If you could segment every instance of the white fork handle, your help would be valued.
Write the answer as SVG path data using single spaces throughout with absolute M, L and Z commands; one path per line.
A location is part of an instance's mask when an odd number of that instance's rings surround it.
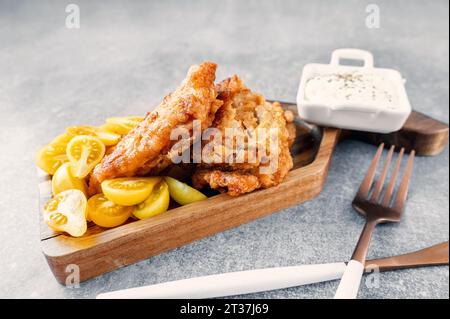
M 338 279 L 340 279 L 346 268 L 346 264 L 342 262 L 336 263 L 271 268 L 243 271 L 220 274 L 193 278 L 140 287 L 99 294 L 97 299 L 146 299 L 157 298 L 161 299 L 166 298 L 209 298 L 251 293 L 297 286 Z
M 364 265 L 358 261 L 352 259 L 348 264 L 343 275 L 335 295 L 335 299 L 356 299 L 358 292 L 361 280 L 364 270 Z

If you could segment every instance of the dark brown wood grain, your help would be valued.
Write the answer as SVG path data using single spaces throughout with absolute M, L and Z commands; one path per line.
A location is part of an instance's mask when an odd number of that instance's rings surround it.
M 359 140 L 376 145 L 384 142 L 387 146 L 396 145 L 398 148 L 403 147 L 408 151 L 415 150 L 417 155 L 422 156 L 433 156 L 442 152 L 448 144 L 449 133 L 449 129 L 448 125 L 444 123 L 431 118 L 421 113 L 413 111 L 402 129 L 399 131 L 387 134 L 372 133 L 353 131 L 343 131 L 342 138 Z

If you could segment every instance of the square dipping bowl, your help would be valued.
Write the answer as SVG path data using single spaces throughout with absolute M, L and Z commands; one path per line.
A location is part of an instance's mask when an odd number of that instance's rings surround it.
M 404 85 L 405 81 L 399 72 L 392 69 L 374 68 L 373 55 L 367 51 L 356 49 L 338 49 L 333 52 L 330 64 L 308 64 L 304 66 L 297 96 L 298 115 L 306 121 L 324 126 L 335 127 L 345 129 L 365 131 L 369 132 L 388 133 L 401 129 L 411 112 L 411 108 Z M 322 99 L 306 96 L 305 89 L 309 80 L 317 76 L 344 75 L 349 73 L 366 75 L 385 79 L 391 86 L 396 98 L 392 105 L 367 99 L 355 101 L 342 99 Z M 364 61 L 362 66 L 341 65 L 341 59 Z

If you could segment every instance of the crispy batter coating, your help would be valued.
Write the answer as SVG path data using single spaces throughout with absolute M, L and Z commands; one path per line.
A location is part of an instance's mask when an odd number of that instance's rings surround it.
M 250 172 L 247 173 L 241 170 L 235 171 L 227 171 L 211 169 L 200 169 L 192 177 L 194 186 L 198 188 L 208 185 L 213 189 L 226 190 L 229 195 L 236 196 L 250 192 L 261 187 L 261 184 L 258 178 L 258 176 L 254 175 Z
M 216 68 L 216 64 L 209 62 L 205 62 L 199 65 L 192 66 L 189 70 L 186 78 L 174 92 L 165 97 L 160 105 L 153 111 L 147 114 L 146 118 L 123 138 L 117 145 L 111 153 L 106 156 L 95 168 L 91 176 L 89 188 L 91 194 L 98 192 L 100 183 L 104 180 L 119 177 L 152 174 L 158 173 L 172 163 L 170 149 L 177 142 L 169 140 L 172 130 L 180 127 L 187 128 L 192 134 L 193 120 L 200 120 L 202 130 L 210 126 L 217 110 L 221 106 L 222 102 L 216 99 L 217 91 L 214 84 Z
M 210 164 L 202 163 L 192 178 L 194 187 L 201 189 L 207 185 L 221 191 L 227 191 L 230 195 L 235 196 L 252 191 L 259 188 L 267 188 L 277 185 L 282 181 L 293 166 L 293 162 L 289 149 L 294 139 L 295 129 L 291 123 L 293 119 L 292 113 L 285 113 L 280 104 L 267 102 L 262 95 L 250 91 L 237 75 L 223 81 L 217 85 L 218 91 L 218 98 L 223 101 L 223 105 L 216 114 L 212 126 L 219 129 L 223 133 L 222 138 L 219 142 L 212 140 L 209 144 L 212 153 L 221 160 Z M 225 141 L 225 129 L 235 128 L 238 138 L 228 142 Z M 276 129 L 278 144 L 275 150 L 271 149 L 270 132 L 272 128 Z M 275 160 L 275 170 L 264 171 L 269 165 L 268 158 Z M 238 158 L 244 159 L 244 163 L 235 163 Z M 255 137 L 258 141 L 257 146 L 251 142 Z M 261 134 L 261 129 L 265 134 Z

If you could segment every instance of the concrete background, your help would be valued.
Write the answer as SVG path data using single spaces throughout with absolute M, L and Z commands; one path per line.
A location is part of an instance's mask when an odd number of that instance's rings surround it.
M 114 115 L 145 114 L 181 81 L 190 65 L 207 59 L 219 63 L 218 80 L 237 72 L 255 90 L 263 93 L 267 98 L 294 101 L 302 66 L 311 62 L 327 63 L 332 50 L 343 47 L 363 48 L 374 52 L 376 66 L 398 69 L 407 80 L 407 90 L 413 107 L 447 123 L 449 115 L 449 21 L 447 1 L 154 1 L 73 1 L 81 8 L 81 29 L 65 28 L 65 1 L 2 1 L 0 5 L 0 175 L 0 209 L 2 216 L 0 227 L 0 297 L 91 298 L 100 292 L 222 272 L 267 267 L 342 261 L 350 257 L 364 221 L 351 209 L 350 202 L 375 150 L 373 146 L 351 141 L 342 142 L 337 149 L 324 192 L 312 201 L 88 281 L 76 289 L 67 289 L 56 283 L 40 251 L 38 219 L 38 192 L 33 157 L 36 149 L 72 124 L 100 124 L 104 118 Z M 449 239 L 449 149 L 437 157 L 417 159 L 406 213 L 401 224 L 383 226 L 376 231 L 369 257 L 381 257 L 418 249 Z M 361 287 L 359 298 L 449 298 L 449 273 L 448 266 L 386 273 L 381 276 L 379 288 Z M 333 297 L 338 281 L 244 296 L 251 298 L 312 298 Z M 380 29 L 368 29 L 365 25 L 366 5 L 374 2 L 380 7 Z

